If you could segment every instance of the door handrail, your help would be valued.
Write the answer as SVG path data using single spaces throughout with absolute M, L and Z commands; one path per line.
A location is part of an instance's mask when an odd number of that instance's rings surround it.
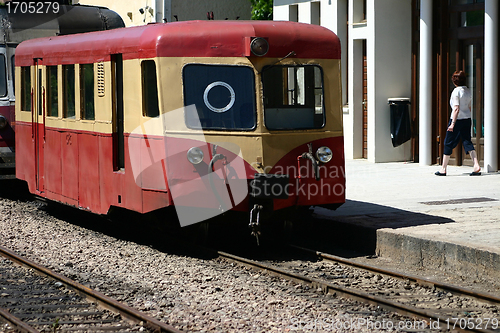
M 46 135 L 46 109 L 45 92 L 45 88 L 43 85 L 42 90 L 42 109 L 43 125 L 44 129 L 43 130 L 43 139 L 45 143 L 46 139 L 45 141 Z
M 34 106 L 34 90 L 32 86 L 31 91 L 31 109 L 32 127 L 32 139 L 34 139 L 35 134 L 34 121 L 35 123 L 34 116 L 34 111 L 35 113 Z

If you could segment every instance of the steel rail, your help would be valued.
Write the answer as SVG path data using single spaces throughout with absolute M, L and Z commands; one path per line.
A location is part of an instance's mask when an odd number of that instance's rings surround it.
M 395 312 L 402 315 L 411 316 L 415 316 L 424 320 L 428 320 L 433 319 L 441 323 L 445 323 L 448 318 L 431 311 L 400 303 L 361 291 L 332 284 L 328 282 L 293 273 L 277 267 L 264 263 L 241 257 L 221 251 L 217 251 L 219 257 L 244 265 L 251 268 L 255 268 L 269 273 L 269 274 L 295 281 L 295 282 L 304 283 L 316 288 L 321 288 L 325 295 L 329 293 L 342 296 L 347 298 L 356 300 L 361 302 L 379 306 L 387 310 Z M 458 332 L 479 332 L 494 333 L 495 331 L 484 329 L 468 329 L 454 328 Z
M 41 332 L 28 325 L 16 317 L 11 314 L 7 311 L 0 309 L 0 316 L 2 317 L 8 322 L 14 326 L 16 326 L 16 330 L 20 332 L 27 333 L 39 333 Z
M 183 333 L 183 332 L 173 327 L 146 315 L 137 310 L 116 301 L 99 292 L 93 290 L 60 274 L 54 272 L 32 261 L 22 257 L 11 251 L 1 246 L 0 247 L 0 255 L 9 259 L 23 266 L 34 269 L 37 272 L 50 277 L 60 282 L 79 293 L 85 297 L 96 302 L 101 306 L 109 310 L 120 313 L 123 317 L 136 322 L 143 322 L 143 326 L 144 326 L 156 332 Z M 35 330 L 36 331 L 26 331 L 29 332 L 39 332 Z M 12 322 L 13 324 L 17 325 L 17 323 Z M 10 319 L 6 318 L 10 323 Z
M 344 264 L 363 269 L 373 272 L 377 272 L 386 275 L 401 279 L 405 279 L 424 285 L 433 287 L 456 294 L 470 296 L 496 305 L 500 305 L 500 297 L 492 294 L 479 292 L 468 288 L 452 285 L 429 279 L 388 269 L 378 267 L 367 264 L 359 263 L 348 259 L 333 255 L 310 249 L 294 245 L 290 245 L 291 247 L 317 256 L 323 259 Z

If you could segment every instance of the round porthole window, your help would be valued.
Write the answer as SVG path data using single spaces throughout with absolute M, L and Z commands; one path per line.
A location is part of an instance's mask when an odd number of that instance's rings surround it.
M 204 92 L 203 99 L 205 104 L 207 108 L 214 112 L 218 113 L 222 113 L 227 111 L 231 109 L 235 102 L 235 93 L 233 88 L 228 83 L 221 81 L 217 81 L 212 83 L 207 86 Z M 225 88 L 228 90 L 229 102 L 226 106 L 220 107 L 215 107 L 209 100 L 209 94 L 212 89 L 220 86 Z

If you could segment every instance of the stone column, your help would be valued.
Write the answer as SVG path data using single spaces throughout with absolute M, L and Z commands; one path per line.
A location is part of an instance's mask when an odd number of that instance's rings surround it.
M 484 157 L 484 171 L 489 172 L 494 172 L 498 171 L 498 83 L 499 78 L 498 73 L 498 33 L 499 5 L 498 0 L 485 0 L 485 7 L 484 60 Z
M 420 27 L 419 76 L 419 165 L 432 165 L 432 0 L 420 0 Z

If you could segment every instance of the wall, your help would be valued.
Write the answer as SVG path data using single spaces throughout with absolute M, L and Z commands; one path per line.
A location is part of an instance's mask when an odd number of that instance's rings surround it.
M 305 23 L 318 24 L 331 30 L 337 34 L 341 42 L 342 60 L 342 79 L 343 87 L 347 87 L 347 26 L 346 17 L 348 0 L 322 0 L 318 1 L 300 0 L 274 0 L 273 17 L 275 21 L 293 21 Z M 344 105 L 347 101 L 347 90 L 343 89 L 342 93 Z
M 141 25 L 153 22 L 163 22 L 165 18 L 169 22 L 178 20 L 182 21 L 191 20 L 207 20 L 207 12 L 213 12 L 215 20 L 223 20 L 227 18 L 232 20 L 238 17 L 242 20 L 247 20 L 251 19 L 251 5 L 249 0 L 191 0 L 189 1 L 181 0 L 80 0 L 73 0 L 74 4 L 79 3 L 83 5 L 87 5 L 104 6 L 118 13 L 124 21 L 126 26 L 134 26 Z M 141 15 L 139 9 L 144 9 Z
M 188 1 L 184 0 L 171 0 L 172 6 L 172 15 L 178 15 L 178 19 L 183 21 L 188 20 L 207 20 L 207 12 L 214 12 L 214 19 L 219 20 L 223 20 L 227 18 L 230 20 L 234 20 L 238 17 L 242 20 L 247 20 L 251 19 L 251 4 L 249 0 L 192 0 Z
M 363 116 L 363 43 L 366 42 L 367 53 L 368 119 L 368 160 L 375 162 L 402 161 L 411 159 L 410 141 L 396 148 L 392 146 L 390 135 L 390 114 L 387 99 L 391 97 L 411 97 L 411 0 L 366 0 L 366 17 L 363 16 L 363 0 L 321 0 L 321 2 L 305 0 L 274 0 L 274 19 L 297 21 L 307 23 L 318 23 L 336 32 L 342 42 L 342 59 L 345 153 L 347 158 L 363 158 L 363 130 L 362 126 Z M 349 12 L 349 27 L 345 20 Z M 316 17 L 319 2 L 319 18 Z
M 368 90 L 369 110 L 373 110 L 368 123 L 376 130 L 369 138 L 369 160 L 375 162 L 402 161 L 411 159 L 411 145 L 410 141 L 396 148 L 392 146 L 390 135 L 390 115 L 387 99 L 393 97 L 404 97 L 411 98 L 411 0 L 376 0 L 368 2 L 368 20 L 374 22 L 373 28 L 369 29 L 368 52 Z M 377 8 L 373 7 L 376 1 Z
M 348 111 L 344 114 L 345 152 L 347 158 L 362 158 L 363 150 L 363 43 L 366 42 L 367 70 L 367 103 L 368 117 L 367 121 L 368 161 L 375 162 L 404 161 L 411 159 L 411 145 L 410 141 L 398 147 L 393 148 L 390 133 L 390 114 L 388 102 L 388 98 L 395 97 L 411 97 L 411 0 L 367 0 L 366 21 L 362 17 L 362 2 L 358 0 L 349 0 L 349 21 L 354 23 L 349 25 L 348 64 Z
M 307 23 L 318 24 L 331 30 L 337 34 L 341 42 L 341 64 L 342 86 L 342 105 L 347 105 L 347 97 L 348 55 L 347 39 L 348 33 L 346 18 L 348 0 L 324 0 L 312 2 L 308 0 L 274 0 L 273 16 L 275 21 L 293 21 Z M 345 136 L 346 147 L 352 147 L 352 129 L 349 136 Z M 344 106 L 344 107 L 348 115 L 348 107 Z M 347 119 L 348 123 L 351 120 Z
M 138 9 L 148 6 L 154 8 L 155 2 L 154 0 L 129 0 L 125 1 L 121 0 L 73 0 L 73 4 L 80 3 L 78 4 L 86 5 L 101 6 L 106 7 L 114 11 L 119 14 L 122 18 L 124 22 L 127 27 L 141 25 L 146 24 L 151 22 L 155 22 L 154 9 L 153 8 L 153 15 L 147 10 L 142 15 Z

